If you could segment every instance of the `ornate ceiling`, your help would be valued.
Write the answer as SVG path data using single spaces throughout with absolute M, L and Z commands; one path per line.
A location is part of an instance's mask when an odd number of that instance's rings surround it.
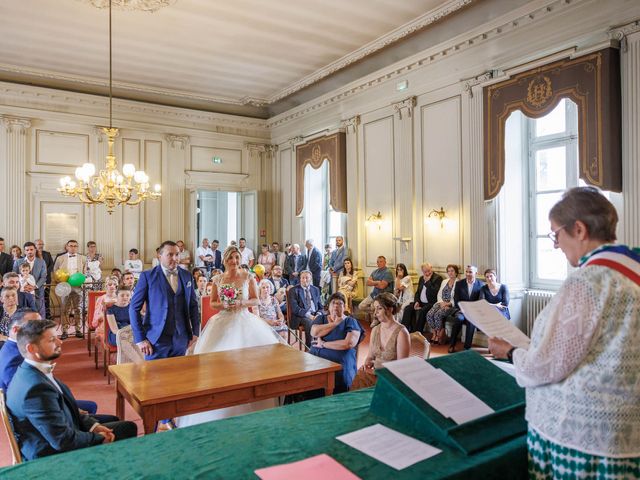
M 368 58 L 480 0 L 177 0 L 172 4 L 153 13 L 127 10 L 113 10 L 113 56 L 114 94 L 119 97 L 206 110 L 260 117 L 269 116 L 269 107 Z M 0 80 L 92 93 L 105 94 L 108 77 L 108 12 L 91 5 L 87 0 L 15 0 L 0 3 Z

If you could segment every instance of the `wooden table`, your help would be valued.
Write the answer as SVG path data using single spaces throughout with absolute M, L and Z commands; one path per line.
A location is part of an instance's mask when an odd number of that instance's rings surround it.
M 341 370 L 340 365 L 281 344 L 156 360 L 135 364 L 113 365 L 109 367 L 110 373 L 115 377 L 117 390 L 116 415 L 124 420 L 124 399 L 128 401 L 136 412 L 142 417 L 145 433 L 153 433 L 159 420 L 220 408 L 321 388 L 325 390 L 326 395 L 331 395 L 334 388 L 334 372 Z

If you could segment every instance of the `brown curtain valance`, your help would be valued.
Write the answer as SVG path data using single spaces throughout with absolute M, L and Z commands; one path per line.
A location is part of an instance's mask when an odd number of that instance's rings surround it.
M 326 159 L 329 163 L 329 183 L 330 205 L 335 211 L 347 213 L 346 178 L 346 134 L 339 132 L 334 134 L 314 139 L 296 147 L 296 215 L 301 215 L 304 205 L 304 173 L 306 165 L 310 164 L 312 168 L 319 169 Z
M 547 114 L 555 108 L 562 98 L 569 98 L 578 105 L 579 156 L 579 176 L 587 183 L 609 191 L 622 192 L 620 71 L 618 50 L 611 48 L 572 59 L 565 59 L 518 74 L 508 80 L 484 88 L 484 198 L 489 200 L 497 196 L 504 182 L 505 156 L 505 123 L 510 114 L 519 109 L 528 117 L 539 118 Z

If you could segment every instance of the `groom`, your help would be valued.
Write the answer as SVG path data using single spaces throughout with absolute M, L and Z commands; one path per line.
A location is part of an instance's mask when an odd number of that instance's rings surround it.
M 180 356 L 184 355 L 188 347 L 197 340 L 200 328 L 199 308 L 192 277 L 188 271 L 178 268 L 180 251 L 176 243 L 172 241 L 164 241 L 159 248 L 159 256 L 160 264 L 154 268 L 141 273 L 129 307 L 129 314 L 135 342 L 147 360 Z M 142 315 L 141 310 L 146 303 L 146 312 Z

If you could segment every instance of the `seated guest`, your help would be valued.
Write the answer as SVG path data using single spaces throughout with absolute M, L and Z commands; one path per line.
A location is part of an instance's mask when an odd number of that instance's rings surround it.
M 213 286 L 213 282 L 208 282 L 206 285 L 206 287 L 205 292 L 207 296 L 211 296 L 212 294 Z
M 274 295 L 280 304 L 280 308 L 283 314 L 286 313 L 286 290 L 289 286 L 289 282 L 283 276 L 283 270 L 281 266 L 277 264 L 273 266 L 271 273 L 271 277 L 268 279 L 274 287 Z
M 118 288 L 116 303 L 107 308 L 106 315 L 113 315 L 116 325 L 109 324 L 110 328 L 109 330 L 108 341 L 112 346 L 116 346 L 116 331 L 130 325 L 129 310 L 129 306 L 131 298 L 131 291 L 125 287 Z
M 429 263 L 423 263 L 421 266 L 422 275 L 419 280 L 417 289 L 415 293 L 413 306 L 405 309 L 402 318 L 402 322 L 410 332 L 416 331 L 423 332 L 425 326 L 427 313 L 437 301 L 437 294 L 441 286 L 443 280 L 441 276 L 433 272 L 433 266 Z
M 453 291 L 454 307 L 458 307 L 459 302 L 464 301 L 479 301 L 483 282 L 476 279 L 477 267 L 468 264 L 465 268 L 465 279 L 457 281 Z M 449 353 L 455 352 L 455 346 L 463 324 L 466 325 L 466 331 L 464 345 L 464 349 L 471 349 L 473 338 L 476 327 L 467 320 L 459 310 L 455 315 L 452 331 L 449 349 Z
M 482 286 L 480 297 L 484 299 L 489 303 L 494 304 L 498 310 L 505 318 L 510 319 L 510 313 L 508 307 L 510 299 L 509 291 L 506 285 L 497 282 L 497 274 L 495 269 L 487 269 L 484 273 L 486 284 Z
M 377 269 L 373 271 L 366 281 L 366 285 L 373 288 L 369 296 L 368 296 L 360 303 L 358 308 L 364 312 L 369 313 L 372 307 L 373 299 L 381 293 L 386 292 L 393 293 L 394 281 L 393 275 L 387 267 L 386 258 L 382 255 L 377 257 Z M 371 323 L 375 323 L 374 319 Z
M 3 288 L 12 288 L 16 289 L 18 298 L 18 308 L 24 308 L 32 310 L 36 310 L 36 305 L 34 296 L 28 293 L 18 291 L 20 287 L 19 276 L 16 272 L 9 272 L 3 275 Z
M 312 276 L 311 272 L 307 270 L 303 270 L 300 274 L 300 284 L 295 286 L 289 291 L 291 314 L 291 328 L 296 329 L 300 324 L 304 324 L 305 334 L 305 343 L 309 348 L 311 344 L 311 326 L 315 319 L 319 315 L 323 308 L 320 297 L 320 290 L 312 284 Z
M 10 325 L 11 317 L 15 314 L 18 309 L 18 293 L 15 288 L 5 287 L 0 293 L 0 335 L 8 338 L 10 330 Z
M 345 301 L 344 296 L 338 292 L 329 297 L 328 306 L 329 313 L 319 315 L 313 322 L 311 329 L 311 335 L 318 338 L 314 345 L 310 350 L 310 353 L 342 365 L 342 370 L 335 373 L 335 394 L 348 391 L 356 374 L 357 368 L 356 347 L 364 337 L 364 331 L 356 319 L 344 314 Z
M 201 301 L 202 297 L 207 295 L 206 289 L 207 285 L 207 278 L 203 275 L 202 274 L 197 277 L 196 281 L 196 285 L 197 287 L 195 291 L 196 297 L 199 302 Z
M 199 267 L 195 267 L 192 271 L 192 275 L 196 281 L 200 276 L 204 276 L 203 270 Z
M 16 371 L 24 359 L 18 348 L 17 341 L 17 334 L 24 323 L 30 320 L 41 320 L 40 313 L 33 310 L 21 309 L 16 312 L 11 318 L 9 338 L 6 344 L 0 351 L 0 387 L 5 393 Z M 113 415 L 103 414 L 96 414 L 97 406 L 95 402 L 88 400 L 76 400 L 80 413 L 88 413 L 101 423 L 116 421 L 119 419 Z
M 91 320 L 91 327 L 96 331 L 105 319 L 106 309 L 117 301 L 117 292 L 119 284 L 118 278 L 115 276 L 108 276 L 105 281 L 105 294 L 97 298 L 95 302 L 94 313 L 93 317 Z
M 427 312 L 426 321 L 430 331 L 429 342 L 436 344 L 444 344 L 446 335 L 444 324 L 445 318 L 454 312 L 453 301 L 453 293 L 459 272 L 459 268 L 457 265 L 449 264 L 446 269 L 448 277 L 448 281 L 443 281 L 437 295 L 437 303 Z
M 125 272 L 122 277 L 121 286 L 128 288 L 133 291 L 135 286 L 136 279 L 133 273 L 131 272 Z
M 396 266 L 396 273 L 394 294 L 397 299 L 399 307 L 396 316 L 397 321 L 401 321 L 404 309 L 413 303 L 414 297 L 413 285 L 412 280 L 408 273 L 406 266 L 402 263 L 398 263 Z
M 129 258 L 124 262 L 124 266 L 125 272 L 132 272 L 136 280 L 139 278 L 140 274 L 143 270 L 143 262 L 139 258 L 139 252 L 136 248 L 132 248 L 129 252 Z
M 122 273 L 121 269 L 117 268 L 113 268 L 111 272 L 111 276 L 113 276 L 117 277 L 119 282 L 121 282 L 122 278 Z
M 343 294 L 346 300 L 346 304 L 345 306 L 347 314 L 351 315 L 353 311 L 352 301 L 355 296 L 356 292 L 358 277 L 357 273 L 354 270 L 352 259 L 348 257 L 343 260 L 342 268 L 340 271 L 337 281 L 337 291 Z
M 19 440 L 21 453 L 27 461 L 54 454 L 137 436 L 137 425 L 132 422 L 112 422 L 100 425 L 92 416 L 80 414 L 75 399 L 67 386 L 52 375 L 53 361 L 60 356 L 62 341 L 56 337 L 56 323 L 46 320 L 31 320 L 24 322 L 17 335 L 18 347 L 25 360 L 16 371 L 7 391 L 7 405 L 14 429 Z
M 365 388 L 375 385 L 377 378 L 374 370 L 382 368 L 383 363 L 408 357 L 410 352 L 410 340 L 409 333 L 405 327 L 397 321 L 398 300 L 395 296 L 385 292 L 377 296 L 373 305 L 374 315 L 379 323 L 372 330 L 368 355 L 363 366 L 358 372 L 351 388 Z
M 269 251 L 269 244 L 261 244 L 261 253 L 258 258 L 258 262 L 256 263 L 263 265 L 265 272 L 265 276 L 268 277 L 270 276 L 272 269 L 276 262 L 275 255 Z
M 159 260 L 159 248 L 160 247 L 156 248 L 156 255 L 152 260 L 151 267 L 154 268 L 159 265 L 160 261 Z
M 277 299 L 273 296 L 274 292 L 274 286 L 268 279 L 262 279 L 259 284 L 259 295 L 258 316 L 268 323 L 277 332 L 287 332 L 288 328 L 285 323 L 284 317 Z

